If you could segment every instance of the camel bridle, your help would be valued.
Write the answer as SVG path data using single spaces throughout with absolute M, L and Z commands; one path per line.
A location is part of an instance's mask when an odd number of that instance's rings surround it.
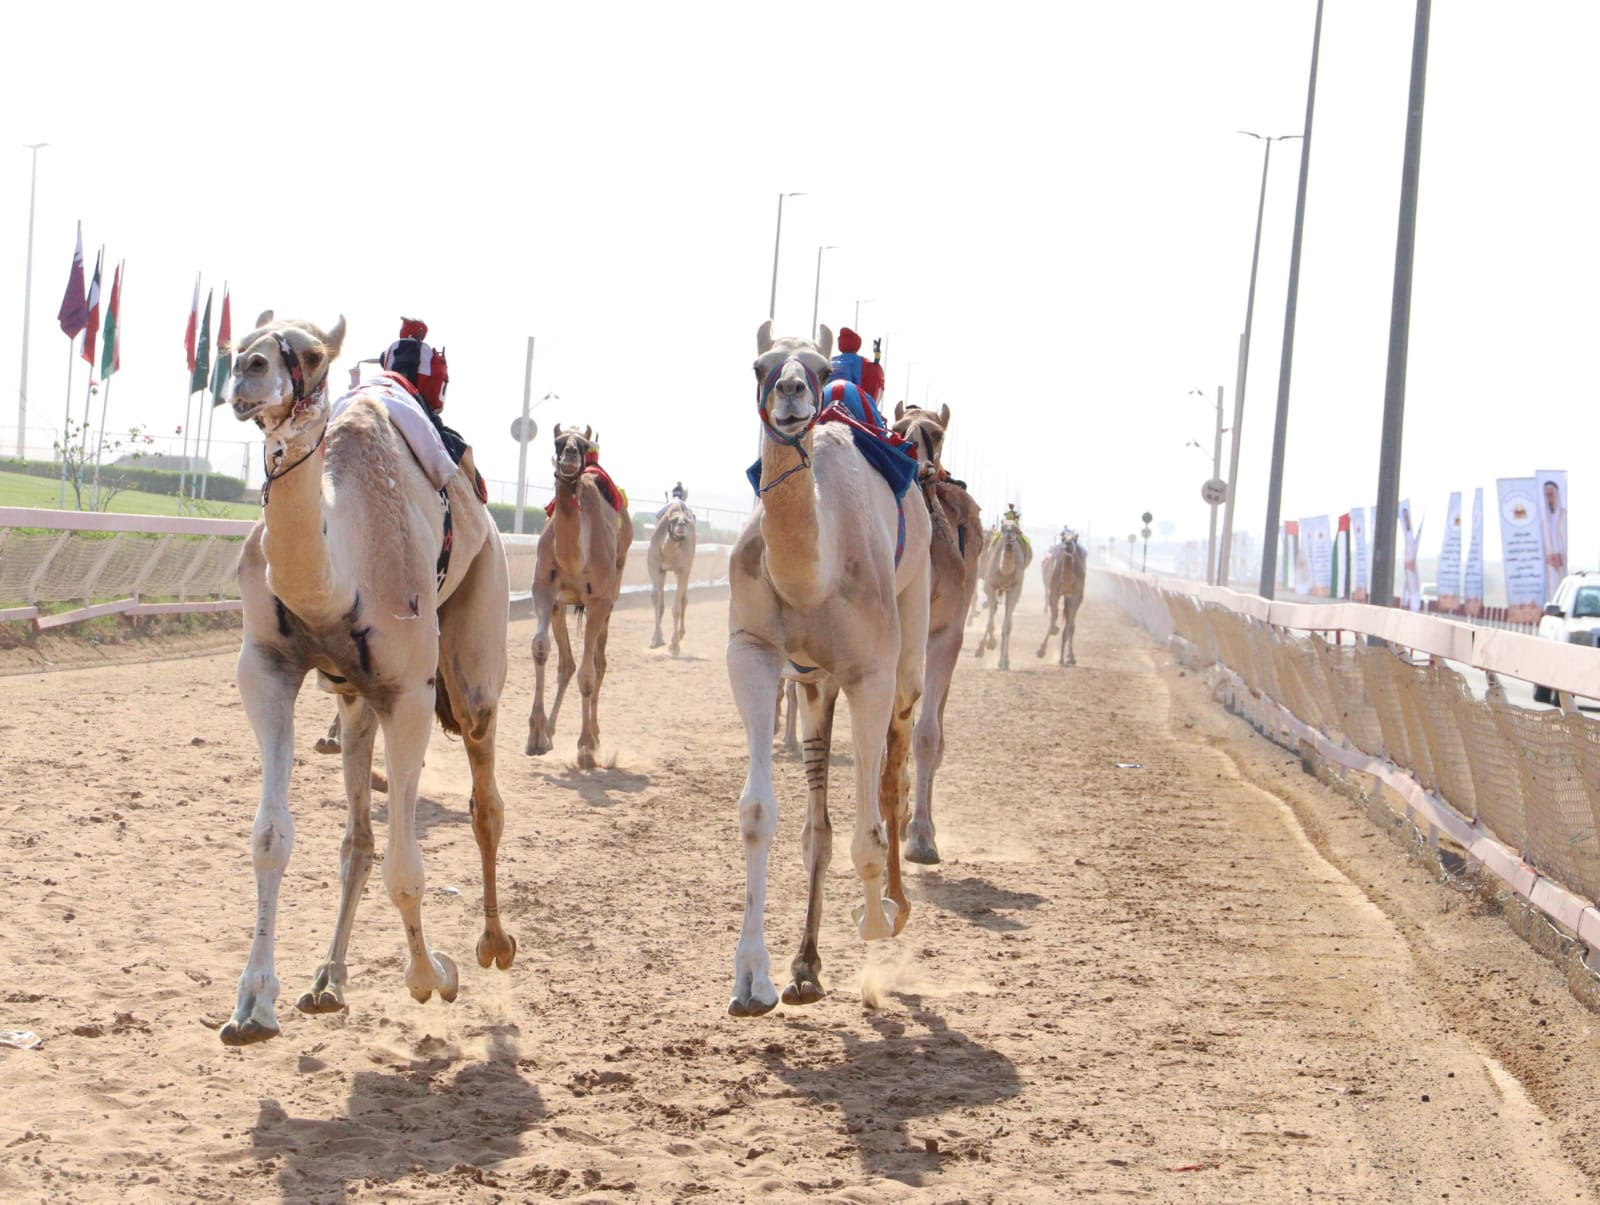
M 293 406 L 284 423 L 289 423 L 324 401 L 326 392 L 327 368 L 308 392 L 306 386 L 304 370 L 298 354 L 282 332 L 274 331 L 272 335 L 289 376 L 292 388 Z M 315 455 L 325 440 L 328 423 L 327 413 L 324 408 L 322 424 L 316 441 L 310 449 L 292 463 L 273 472 L 273 465 L 281 462 L 287 451 L 287 438 L 282 449 L 269 455 L 267 448 L 263 448 L 264 480 L 261 495 L 263 508 L 267 503 L 272 482 L 286 475 Z M 258 418 L 258 425 L 264 426 Z
M 822 412 L 821 382 L 817 374 L 798 356 L 791 355 L 773 368 L 763 380 L 758 389 L 758 414 L 765 433 L 776 442 L 793 448 L 799 453 L 800 463 L 781 474 L 771 483 L 758 487 L 758 494 L 763 495 L 775 488 L 791 475 L 810 468 L 810 459 L 803 445 L 803 440 L 817 424 Z M 791 363 L 799 365 L 814 401 L 813 415 L 798 435 L 790 437 L 775 429 L 770 421 L 769 401 L 785 368 Z

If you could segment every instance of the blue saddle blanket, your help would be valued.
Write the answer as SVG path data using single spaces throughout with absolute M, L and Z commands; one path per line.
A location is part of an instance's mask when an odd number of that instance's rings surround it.
M 897 501 L 901 500 L 916 477 L 918 468 L 914 446 L 887 430 L 871 398 L 851 382 L 830 380 L 823 388 L 823 410 L 818 419 L 819 424 L 833 421 L 844 422 L 850 427 L 857 448 L 866 460 L 888 483 Z M 752 488 L 759 494 L 761 479 L 761 464 L 759 460 L 746 471 Z

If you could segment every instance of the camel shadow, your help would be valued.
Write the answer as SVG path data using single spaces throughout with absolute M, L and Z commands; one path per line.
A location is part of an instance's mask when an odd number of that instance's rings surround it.
M 463 824 L 471 822 L 468 809 L 447 807 L 437 801 L 419 793 L 414 810 L 414 818 L 417 835 L 422 838 L 435 825 Z M 387 802 L 372 808 L 373 821 L 387 824 L 389 819 L 389 807 Z
M 538 1088 L 521 1077 L 515 1044 L 517 1026 L 505 1023 L 490 1030 L 490 1048 L 484 1062 L 466 1060 L 456 1046 L 428 1036 L 418 1043 L 412 1060 L 389 1071 L 356 1072 L 343 1117 L 320 1119 L 290 1117 L 277 1100 L 262 1100 L 250 1137 L 257 1158 L 276 1161 L 282 1199 L 298 1201 L 338 1201 L 344 1199 L 347 1185 L 387 1183 L 412 1177 L 420 1170 L 442 1176 L 464 1166 L 465 1179 L 456 1190 L 469 1195 L 468 1179 L 482 1182 L 481 1169 L 517 1156 L 520 1136 L 546 1115 Z M 314 1073 L 327 1066 L 314 1058 L 301 1056 L 301 1072 Z
M 951 878 L 934 868 L 920 874 L 913 880 L 923 896 L 937 906 L 977 926 L 997 932 L 1015 931 L 1024 928 L 1024 924 L 1009 913 L 1037 908 L 1046 901 L 1046 897 L 1031 893 L 1011 891 L 994 885 L 980 877 Z
M 791 1062 L 783 1043 L 769 1043 L 760 1054 L 769 1071 L 822 1107 L 837 1107 L 844 1116 L 844 1128 L 867 1171 L 917 1188 L 933 1184 L 945 1160 L 980 1156 L 978 1150 L 964 1150 L 961 1138 L 925 1143 L 932 1134 L 912 1133 L 909 1124 L 919 1117 L 939 1116 L 941 1130 L 957 1123 L 962 1112 L 1017 1096 L 1023 1085 L 1012 1061 L 949 1027 L 939 1015 L 924 1008 L 920 996 L 895 994 L 913 1008 L 909 1019 L 925 1031 L 912 1033 L 904 1019 L 874 1014 L 868 1018 L 877 1040 L 804 1021 L 790 1023 L 825 1043 L 839 1043 L 833 1054 L 808 1054 Z
M 641 793 L 652 781 L 649 775 L 612 767 L 586 771 L 570 768 L 560 774 L 547 774 L 543 781 L 557 788 L 576 792 L 590 806 L 607 807 L 615 805 L 622 801 L 613 795 L 613 791 L 629 794 Z

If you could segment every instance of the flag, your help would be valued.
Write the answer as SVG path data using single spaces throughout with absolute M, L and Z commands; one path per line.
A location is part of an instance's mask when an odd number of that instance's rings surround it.
M 95 365 L 95 342 L 98 334 L 100 322 L 100 284 L 103 247 L 97 255 L 96 266 L 86 301 L 87 315 L 82 353 L 82 357 L 91 367 L 91 374 Z
M 70 339 L 83 331 L 87 323 L 81 226 L 79 221 L 76 247 L 65 292 L 58 315 L 58 320 L 63 331 Z
M 198 316 L 198 289 L 201 277 L 197 274 L 185 339 L 185 344 L 187 355 L 187 367 L 192 376 L 196 366 L 196 332 Z
M 223 396 L 232 367 L 230 294 L 225 282 L 224 300 L 221 311 L 217 339 L 217 354 L 212 374 L 211 385 L 213 405 L 222 404 Z
M 102 342 L 103 348 L 100 375 L 102 381 L 108 381 L 114 372 L 120 368 L 120 282 L 122 265 L 120 262 L 115 272 L 114 281 L 109 303 Z
M 212 295 L 208 293 L 207 303 L 199 329 L 197 347 L 193 359 L 190 387 L 190 393 L 207 390 L 209 384 L 210 362 L 210 336 Z

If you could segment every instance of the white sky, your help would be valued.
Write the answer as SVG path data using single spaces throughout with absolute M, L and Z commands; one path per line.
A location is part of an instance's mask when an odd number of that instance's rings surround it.
M 127 265 L 123 351 L 109 425 L 176 426 L 183 397 L 182 337 L 195 273 L 234 285 L 236 332 L 264 307 L 325 322 L 348 315 L 347 364 L 392 340 L 401 312 L 425 318 L 451 358 L 448 418 L 475 443 L 486 476 L 513 479 L 526 335 L 538 335 L 534 398 L 553 390 L 529 476 L 547 481 L 550 421 L 595 424 L 611 471 L 641 501 L 683 478 L 698 499 L 742 505 L 756 430 L 749 366 L 769 295 L 776 193 L 806 191 L 786 204 L 777 326 L 799 332 L 809 326 L 817 245 L 831 242 L 822 282 L 822 321 L 849 325 L 857 297 L 866 338 L 890 331 L 889 392 L 953 406 L 952 465 L 974 482 L 987 511 L 1020 496 L 1030 526 L 1125 536 L 1145 508 L 1201 537 L 1208 517 L 1197 490 L 1208 473 L 1210 412 L 1188 389 L 1233 386 L 1259 180 L 1261 145 L 1233 131 L 1300 132 L 1315 1 L 1094 3 L 715 5 L 28 5 L 8 16 L 9 63 L 0 84 L 0 147 L 40 141 L 29 425 L 58 425 L 65 394 L 65 340 L 55 323 L 76 223 Z M 1586 466 L 1596 389 L 1590 359 L 1600 315 L 1594 120 L 1600 109 L 1600 5 L 1440 0 L 1432 18 L 1402 489 L 1429 518 L 1424 552 L 1435 553 L 1448 492 L 1547 467 L 1571 470 L 1573 562 L 1600 558 L 1600 474 Z M 1329 0 L 1325 17 L 1293 379 L 1284 518 L 1374 502 L 1413 9 L 1405 0 Z M 1237 526 L 1261 529 L 1299 149 L 1275 147 L 1263 238 Z M 17 148 L 0 155 L 0 380 L 18 381 L 29 155 Z M 0 448 L 14 443 L 15 394 L 0 410 Z

